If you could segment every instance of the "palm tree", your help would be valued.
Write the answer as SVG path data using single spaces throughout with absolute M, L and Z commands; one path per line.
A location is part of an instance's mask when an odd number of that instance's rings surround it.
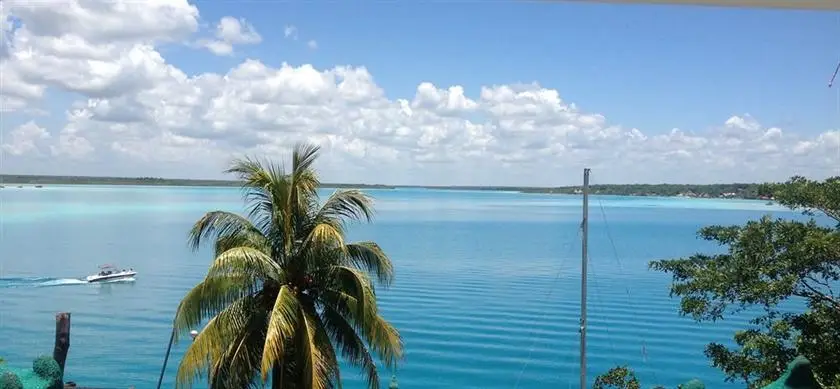
M 320 389 L 341 387 L 337 348 L 345 361 L 362 369 L 371 389 L 380 388 L 374 354 L 391 369 L 403 353 L 402 339 L 397 330 L 379 314 L 373 280 L 386 287 L 393 281 L 393 266 L 383 250 L 374 242 L 346 243 L 344 228 L 349 221 L 371 220 L 373 202 L 359 190 L 336 190 L 322 205 L 316 192 L 320 184 L 313 167 L 320 147 L 299 143 L 294 149 L 291 173 L 274 164 L 250 159 L 236 160 L 226 172 L 236 174 L 241 181 L 248 212 L 247 216 L 221 211 L 209 212 L 197 221 L 190 232 L 190 245 L 194 251 L 207 239 L 214 240 L 215 257 L 204 280 L 187 293 L 178 307 L 174 331 L 179 335 L 210 319 L 186 351 L 178 369 L 176 387 L 191 386 L 195 379 L 206 373 L 211 388 L 244 388 L 265 386 L 270 375 L 272 389 Z

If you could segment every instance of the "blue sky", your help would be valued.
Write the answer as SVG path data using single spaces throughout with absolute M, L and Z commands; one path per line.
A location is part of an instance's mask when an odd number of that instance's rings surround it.
M 3 119 L 0 123 L 2 172 L 46 174 L 145 175 L 219 178 L 226 163 L 235 156 L 261 154 L 279 158 L 294 141 L 308 140 L 325 146 L 323 169 L 328 179 L 370 182 L 547 185 L 568 173 L 576 177 L 584 165 L 607 171 L 606 182 L 706 182 L 782 180 L 794 174 L 821 177 L 840 174 L 840 85 L 831 90 L 826 85 L 840 57 L 840 13 L 651 5 L 582 4 L 578 2 L 343 2 L 201 1 L 141 2 L 122 0 L 120 4 L 95 0 L 7 0 L 4 14 L 20 28 L 4 28 Z M 206 42 L 220 34 L 223 20 L 237 28 L 231 52 L 212 51 Z M 244 36 L 250 25 L 257 35 Z
M 437 85 L 463 85 L 468 95 L 476 95 L 481 85 L 536 81 L 545 87 L 558 89 L 563 97 L 586 109 L 606 113 L 614 121 L 650 130 L 669 131 L 672 127 L 701 129 L 737 113 L 750 113 L 769 126 L 793 127 L 813 133 L 840 126 L 836 90 L 827 88 L 828 79 L 840 57 L 840 14 L 827 12 L 680 6 L 518 2 L 428 2 L 304 3 L 257 1 L 240 2 L 196 1 L 204 19 L 214 20 L 225 15 L 241 15 L 257 26 L 268 43 L 243 50 L 242 56 L 255 56 L 271 63 L 313 64 L 321 68 L 342 64 L 366 66 L 391 97 L 411 98 L 419 82 L 429 81 Z M 296 25 L 305 39 L 317 39 L 320 49 L 314 52 L 282 39 L 284 25 Z M 210 65 L 199 57 L 177 59 L 185 69 L 217 70 L 234 65 L 238 59 Z

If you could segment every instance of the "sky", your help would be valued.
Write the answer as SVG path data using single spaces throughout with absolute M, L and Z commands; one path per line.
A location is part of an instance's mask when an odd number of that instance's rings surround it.
M 225 178 L 224 170 L 235 157 L 254 156 L 288 163 L 292 145 L 303 140 L 322 146 L 317 168 L 323 181 L 378 184 L 455 185 L 567 185 L 580 183 L 583 167 L 592 168 L 592 183 L 696 183 L 778 181 L 797 174 L 816 179 L 840 175 L 840 85 L 828 89 L 828 81 L 840 58 L 840 13 L 654 5 L 623 5 L 510 1 L 378 2 L 185 1 L 3 0 L 0 4 L 0 173 L 198 178 Z

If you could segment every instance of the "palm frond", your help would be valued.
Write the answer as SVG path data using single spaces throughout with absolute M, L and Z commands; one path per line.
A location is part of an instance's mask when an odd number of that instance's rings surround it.
M 291 254 L 297 236 L 296 229 L 299 210 L 295 207 L 294 200 L 295 191 L 291 177 L 279 166 L 275 164 L 266 164 L 263 168 L 268 179 L 263 189 L 264 197 L 270 201 L 272 209 L 272 215 L 269 228 L 271 232 L 269 236 L 272 242 L 275 254 L 285 261 Z
M 229 274 L 246 274 L 260 280 L 270 280 L 281 282 L 285 279 L 285 275 L 284 271 L 270 256 L 263 252 L 250 247 L 236 247 L 228 250 L 217 256 L 211 265 L 208 271 L 208 277 L 212 277 L 221 276 Z
M 293 174 L 297 175 L 301 173 L 307 172 L 312 170 L 312 166 L 317 158 L 321 147 L 318 145 L 307 143 L 297 143 L 294 148 L 292 159 L 293 161 Z
M 321 147 L 313 144 L 299 143 L 295 145 L 292 158 L 292 171 L 291 176 L 294 198 L 291 199 L 294 203 L 299 215 L 304 215 L 311 203 L 311 199 L 317 197 L 317 189 L 321 185 L 317 175 L 314 170 L 313 165 L 318 156 Z
M 357 300 L 357 305 L 358 311 L 355 313 L 362 319 L 377 313 L 376 293 L 368 276 L 360 270 L 351 267 L 343 266 L 335 266 L 331 269 L 334 283 L 333 288 L 338 291 L 346 294 Z
M 380 384 L 377 367 L 370 353 L 362 340 L 358 335 L 352 325 L 348 323 L 340 313 L 330 306 L 325 306 L 320 313 L 321 322 L 333 341 L 341 349 L 341 354 L 347 362 L 354 366 L 361 368 L 366 377 L 369 389 L 379 389 Z
M 271 179 L 265 167 L 271 165 L 266 161 L 261 161 L 258 159 L 253 159 L 250 157 L 245 157 L 247 158 L 234 160 L 229 168 L 224 173 L 234 173 L 241 182 L 243 187 L 258 188 L 265 188 L 270 184 Z
M 347 189 L 345 190 L 337 190 L 330 196 L 327 199 L 321 207 L 315 219 L 317 221 L 324 219 L 335 219 L 343 221 L 363 221 L 370 222 L 373 217 L 373 202 L 371 198 L 363 192 L 355 189 Z
M 271 251 L 270 245 L 264 235 L 256 231 L 244 231 L 242 232 L 228 236 L 221 236 L 216 239 L 215 244 L 214 255 L 217 256 L 232 248 L 241 247 L 249 247 L 270 255 Z
M 231 361 L 225 362 L 226 357 L 231 355 L 230 350 L 233 344 L 242 344 L 247 337 L 259 336 L 259 323 L 265 321 L 266 314 L 259 307 L 260 296 L 250 295 L 239 298 L 230 304 L 216 316 L 211 319 L 187 349 L 180 363 L 176 377 L 176 388 L 185 387 L 190 387 L 195 380 L 205 372 L 218 377 L 218 372 L 220 368 L 231 365 Z M 253 352 L 253 346 L 248 349 Z M 240 356 L 245 355 L 240 352 Z
M 387 367 L 395 367 L 398 360 L 404 358 L 404 345 L 403 340 L 398 330 L 388 321 L 382 316 L 377 314 L 374 320 L 367 322 L 359 328 L 366 327 L 366 332 L 362 333 L 369 346 L 380 357 Z
M 245 328 L 240 331 L 235 338 L 228 343 L 228 347 L 222 357 L 215 361 L 208 375 L 209 388 L 261 388 L 261 384 L 256 378 L 259 373 L 259 363 L 262 352 L 263 340 L 265 336 L 265 322 L 267 318 L 266 311 L 261 309 L 260 314 L 252 315 Z
M 271 311 L 261 359 L 262 380 L 266 381 L 271 368 L 277 364 L 283 362 L 281 360 L 285 354 L 285 343 L 290 339 L 296 336 L 295 332 L 298 327 L 300 319 L 300 304 L 294 290 L 288 285 L 282 285 L 278 293 Z
M 297 357 L 301 363 L 298 367 L 301 373 L 301 383 L 303 388 L 312 389 L 328 389 L 331 385 L 331 368 L 323 352 L 319 347 L 316 339 L 319 325 L 317 317 L 313 316 L 300 306 L 301 321 L 298 330 L 300 333 L 296 338 L 298 344 Z
M 387 287 L 392 284 L 394 277 L 394 269 L 391 261 L 379 245 L 374 242 L 367 241 L 365 242 L 359 242 L 346 245 L 345 250 L 349 264 L 357 268 L 367 271 L 375 276 L 380 284 Z
M 181 301 L 177 309 L 174 321 L 175 337 L 176 342 L 183 333 L 199 326 L 204 319 L 211 317 L 224 310 L 233 303 L 256 292 L 257 281 L 253 276 L 246 274 L 228 274 L 224 275 L 207 277 L 189 291 Z
M 336 282 L 335 288 L 322 291 L 321 302 L 341 313 L 345 320 L 352 324 L 375 352 L 390 366 L 402 357 L 402 340 L 398 331 L 379 314 L 376 300 L 376 296 L 371 283 L 367 276 L 359 270 L 350 267 L 336 266 L 333 270 L 333 278 Z
M 190 246 L 193 250 L 197 250 L 203 240 L 242 236 L 253 236 L 253 239 L 260 240 L 256 236 L 262 235 L 261 231 L 251 223 L 248 219 L 233 213 L 222 211 L 214 211 L 207 213 L 195 223 L 190 231 L 188 240 Z
M 403 358 L 403 343 L 399 332 L 386 320 L 373 309 L 366 310 L 360 306 L 358 299 L 344 292 L 332 290 L 322 291 L 321 300 L 325 310 L 330 309 L 334 310 L 341 315 L 348 324 L 355 328 L 357 334 L 364 339 L 369 346 L 383 361 L 389 367 L 395 366 L 397 360 Z
M 345 243 L 343 232 L 341 228 L 329 223 L 319 223 L 312 227 L 301 246 L 304 248 L 308 248 L 313 246 L 317 246 L 317 250 L 323 252 L 324 250 L 333 248 L 339 250 L 344 254 L 346 254 Z
M 328 374 L 331 379 L 331 387 L 335 387 L 339 389 L 343 388 L 341 377 L 339 360 L 331 338 L 312 299 L 306 296 L 303 306 L 307 313 L 312 317 L 316 319 L 317 329 L 315 338 L 317 347 L 322 353 L 323 359 L 328 367 Z
M 276 227 L 282 224 L 278 207 L 282 204 L 284 195 L 282 191 L 283 185 L 281 185 L 284 175 L 282 169 L 268 161 L 248 158 L 234 160 L 230 168 L 224 172 L 229 173 L 234 173 L 241 182 L 244 198 L 247 205 L 248 217 L 254 220 L 261 231 L 268 237 L 275 235 L 283 230 Z
M 278 225 L 277 221 L 281 216 L 274 201 L 274 196 L 268 188 L 246 188 L 243 188 L 243 196 L 246 203 L 246 211 L 249 218 L 254 220 L 256 225 L 270 241 L 274 236 L 283 231 L 278 231 L 276 226 Z

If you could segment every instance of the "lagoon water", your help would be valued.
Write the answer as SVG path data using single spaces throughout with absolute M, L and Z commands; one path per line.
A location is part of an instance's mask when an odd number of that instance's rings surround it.
M 372 225 L 353 225 L 349 234 L 353 240 L 376 240 L 394 260 L 397 275 L 394 287 L 380 292 L 381 310 L 403 333 L 407 355 L 397 373 L 401 388 L 578 388 L 581 197 L 509 193 L 407 189 L 369 191 L 376 199 L 377 220 Z M 204 212 L 219 209 L 241 212 L 243 205 L 237 188 L 50 186 L 0 189 L 0 355 L 12 366 L 27 367 L 36 355 L 52 353 L 55 312 L 72 311 L 72 334 L 66 377 L 84 386 L 154 388 L 163 361 L 173 313 L 181 297 L 203 277 L 211 258 L 208 249 L 193 254 L 186 245 L 187 230 Z M 590 198 L 590 238 L 588 360 L 590 379 L 618 363 L 633 366 L 646 387 L 661 383 L 670 387 L 697 377 L 713 388 L 736 388 L 741 386 L 723 382 L 723 376 L 702 354 L 706 342 L 728 342 L 734 330 L 745 324 L 738 319 L 702 325 L 677 314 L 678 300 L 668 298 L 668 276 L 647 271 L 647 261 L 721 250 L 716 245 L 696 239 L 696 230 L 703 225 L 741 223 L 768 213 L 793 218 L 796 214 L 758 201 L 603 197 Z M 94 285 L 73 281 L 95 271 L 104 262 L 139 271 L 136 281 Z M 174 346 L 163 387 L 172 387 L 177 366 L 186 343 Z M 345 389 L 363 389 L 365 383 L 356 370 L 345 369 Z M 383 387 L 387 387 L 390 372 L 382 372 Z

